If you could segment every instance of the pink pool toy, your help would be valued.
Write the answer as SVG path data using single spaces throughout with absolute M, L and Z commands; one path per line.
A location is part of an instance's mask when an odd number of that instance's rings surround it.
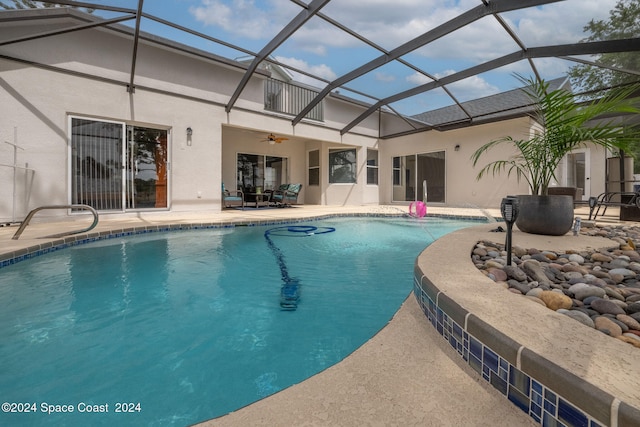
M 416 201 L 418 202 L 412 202 L 409 206 L 409 215 L 421 218 L 425 216 L 427 212 L 427 208 L 425 203 L 420 201 Z M 414 208 L 415 206 L 415 210 L 414 212 Z

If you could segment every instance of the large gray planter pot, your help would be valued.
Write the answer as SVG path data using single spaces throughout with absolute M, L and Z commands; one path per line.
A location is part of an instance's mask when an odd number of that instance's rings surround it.
M 532 234 L 551 235 L 564 235 L 572 228 L 574 209 L 574 201 L 573 197 L 566 195 L 552 195 L 548 196 L 528 195 L 518 195 L 519 209 L 519 213 L 516 221 L 516 225 L 521 231 Z

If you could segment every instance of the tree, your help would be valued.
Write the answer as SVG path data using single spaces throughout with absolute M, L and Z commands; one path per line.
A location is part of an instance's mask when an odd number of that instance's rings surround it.
M 610 12 L 608 20 L 592 20 L 584 27 L 584 31 L 591 34 L 581 41 L 587 42 L 634 38 L 640 37 L 640 0 L 620 0 Z M 573 87 L 578 91 L 597 91 L 604 88 L 608 88 L 640 80 L 639 75 L 583 64 L 571 67 L 569 74 Z M 623 53 L 607 53 L 598 55 L 594 62 L 600 65 L 631 70 L 640 70 L 640 52 L 627 52 Z
M 5 1 L 0 1 L 0 8 L 7 10 L 23 9 L 38 8 L 47 8 L 64 7 L 68 7 L 68 6 L 55 3 L 29 0 L 12 0 L 13 4 L 9 4 Z M 86 13 L 93 13 L 94 9 L 87 8 L 83 8 Z

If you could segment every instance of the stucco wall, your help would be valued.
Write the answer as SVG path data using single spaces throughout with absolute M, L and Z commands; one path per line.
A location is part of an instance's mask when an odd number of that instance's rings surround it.
M 84 117 L 120 121 L 170 130 L 171 209 L 175 210 L 215 208 L 219 200 L 219 174 L 221 134 L 219 123 L 225 119 L 224 108 L 207 105 L 195 109 L 192 101 L 139 90 L 132 96 L 120 86 L 102 83 L 57 73 L 48 73 L 40 69 L 19 67 L 3 60 L 0 64 L 0 89 L 3 101 L 0 105 L 0 113 L 4 118 L 0 138 L 13 142 L 13 127 L 17 128 L 17 143 L 21 146 L 19 162 L 27 162 L 35 171 L 35 178 L 30 191 L 29 208 L 50 204 L 67 204 L 70 200 L 68 135 L 69 115 L 77 115 Z M 0 217 L 5 217 L 9 207 L 4 196 L 0 206 Z M 193 127 L 192 146 L 186 144 L 186 127 Z M 3 161 L 10 154 L 4 147 Z
M 133 94 L 127 91 L 131 69 L 132 51 L 130 37 L 99 29 L 94 29 L 2 46 L 0 52 L 27 61 L 33 61 L 73 73 L 55 71 L 8 60 L 0 60 L 0 113 L 3 117 L 0 139 L 21 145 L 17 163 L 35 169 L 34 181 L 26 181 L 17 173 L 17 215 L 20 220 L 33 207 L 51 204 L 66 204 L 70 202 L 69 155 L 69 116 L 76 116 L 167 129 L 169 133 L 169 207 L 172 211 L 220 209 L 220 185 L 224 171 L 226 181 L 234 182 L 236 152 L 277 155 L 289 158 L 289 181 L 304 183 L 301 201 L 305 201 L 306 182 L 306 146 L 309 141 L 341 142 L 340 128 L 344 125 L 333 121 L 345 113 L 355 117 L 363 109 L 359 106 L 349 113 L 349 104 L 337 100 L 328 101 L 325 111 L 328 120 L 323 123 L 302 121 L 294 128 L 290 117 L 263 112 L 263 75 L 252 78 L 245 87 L 231 112 L 226 114 L 224 107 L 245 73 L 244 69 L 141 42 L 137 54 Z M 0 220 L 12 220 L 14 207 L 12 190 L 13 172 L 10 168 L 1 168 L 0 177 L 5 184 L 0 191 Z M 53 28 L 60 24 L 48 25 L 40 19 L 37 26 L 28 23 L 0 28 L 0 40 Z M 251 128 L 258 133 L 247 139 L 229 138 L 230 149 L 222 151 L 224 124 Z M 291 136 L 291 143 L 273 146 L 256 142 L 257 135 L 265 135 L 271 132 Z M 11 145 L 0 146 L 0 163 L 14 164 Z M 374 134 L 377 125 L 374 120 L 368 128 L 360 124 L 359 131 Z M 186 136 L 186 127 L 194 129 L 189 145 Z M 311 200 L 321 204 L 324 195 L 320 192 Z
M 445 150 L 446 166 L 445 178 L 446 182 L 446 204 L 450 206 L 474 206 L 485 208 L 498 206 L 503 197 L 509 194 L 528 194 L 525 182 L 519 184 L 513 180 L 508 180 L 505 173 L 495 177 L 490 174 L 478 181 L 476 177 L 480 168 L 491 161 L 504 158 L 511 153 L 506 145 L 491 151 L 481 158 L 478 167 L 474 168 L 470 157 L 477 148 L 493 139 L 508 135 L 519 135 L 528 129 L 528 119 L 515 119 L 510 121 L 476 126 L 444 132 L 430 131 L 382 141 L 381 146 L 381 200 L 385 203 L 392 202 L 392 186 L 389 178 L 392 173 L 392 157 Z M 456 145 L 460 146 L 458 151 L 454 150 Z

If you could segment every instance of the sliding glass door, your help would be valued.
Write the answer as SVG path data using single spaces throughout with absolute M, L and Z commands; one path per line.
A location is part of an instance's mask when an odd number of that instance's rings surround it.
M 116 122 L 108 122 L 77 118 L 71 118 L 71 202 L 75 204 L 86 204 L 100 211 L 114 211 L 167 208 L 168 180 L 168 130 L 138 127 Z
M 242 190 L 245 194 L 258 193 L 265 190 L 272 190 L 276 189 L 282 184 L 287 183 L 288 179 L 288 163 L 286 158 L 253 154 L 237 153 L 237 189 Z
M 436 152 L 417 154 L 400 157 L 394 157 L 392 161 L 392 178 L 393 184 L 392 201 L 424 201 L 434 203 L 445 203 L 445 151 Z

